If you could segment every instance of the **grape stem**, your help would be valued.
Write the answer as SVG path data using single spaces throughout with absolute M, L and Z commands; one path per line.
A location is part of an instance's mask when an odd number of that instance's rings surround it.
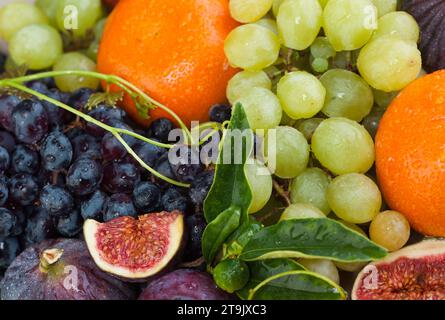
M 44 95 L 19 83 L 26 81 L 30 81 L 29 78 L 36 75 L 21 77 L 13 79 L 6 79 L 0 80 L 0 87 L 11 87 L 32 95 L 38 98 L 38 99 L 46 101 L 74 114 L 88 122 L 92 123 L 105 130 L 113 134 L 116 138 L 124 147 L 128 153 L 132 155 L 139 164 L 155 176 L 171 184 L 181 187 L 189 187 L 191 185 L 180 182 L 174 180 L 161 174 L 146 164 L 126 142 L 122 137 L 121 134 L 126 134 L 148 143 L 164 148 L 173 148 L 175 145 L 165 144 L 149 139 L 143 136 L 125 129 L 117 128 L 113 127 L 101 122 L 86 114 L 61 102 Z M 44 78 L 53 75 L 48 75 L 54 72 L 40 73 L 39 76 L 45 74 Z M 32 77 L 35 79 L 39 79 L 42 77 Z
M 290 206 L 291 204 L 291 203 L 288 192 L 286 192 L 280 184 L 275 180 L 273 180 L 273 187 L 278 194 L 279 195 L 283 198 L 286 203 L 287 206 Z

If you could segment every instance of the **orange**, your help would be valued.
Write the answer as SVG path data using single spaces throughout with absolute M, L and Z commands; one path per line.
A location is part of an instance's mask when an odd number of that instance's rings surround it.
M 230 67 L 224 52 L 224 41 L 228 33 L 239 24 L 230 17 L 227 0 L 121 0 L 110 15 L 105 28 L 98 55 L 98 70 L 103 73 L 118 75 L 131 82 L 143 90 L 152 97 L 176 112 L 188 126 L 192 120 L 207 121 L 209 106 L 226 101 L 225 93 L 227 82 L 238 71 Z M 140 123 L 146 123 L 138 114 L 130 99 L 126 97 L 124 107 L 131 116 Z M 166 113 L 158 108 L 150 113 L 151 120 L 161 117 L 168 117 Z
M 445 69 L 423 77 L 417 80 L 404 89 L 392 103 L 382 119 L 376 138 L 376 161 L 377 173 L 382 192 L 389 206 L 405 215 L 414 229 L 426 235 L 433 236 L 445 236 Z

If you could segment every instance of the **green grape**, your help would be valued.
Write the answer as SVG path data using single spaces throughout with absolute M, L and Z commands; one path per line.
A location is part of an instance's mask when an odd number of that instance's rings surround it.
M 225 41 L 224 50 L 229 62 L 233 66 L 252 71 L 259 71 L 273 64 L 278 59 L 280 48 L 280 44 L 278 36 L 268 29 L 256 24 L 247 24 L 236 28 L 230 32 Z
M 279 125 L 282 117 L 282 110 L 278 99 L 270 90 L 259 87 L 254 87 L 245 91 L 244 95 L 235 102 L 242 104 L 251 128 L 253 130 L 261 129 L 265 130 L 274 128 Z
M 377 29 L 377 9 L 370 0 L 330 0 L 325 7 L 323 15 L 323 27 L 326 35 L 332 45 L 336 51 L 354 50 L 360 48 L 366 44 L 371 37 L 374 30 Z
M 398 95 L 400 91 L 390 92 L 386 92 L 374 89 L 373 90 L 374 100 L 379 107 L 383 108 L 387 108 L 391 103 Z
M 308 165 L 310 149 L 306 139 L 297 129 L 291 127 L 281 126 L 273 130 L 268 130 L 265 141 L 265 153 L 267 156 L 268 165 L 275 175 L 281 178 L 294 178 L 300 174 Z M 275 167 L 275 171 L 271 169 Z
M 309 271 L 319 274 L 327 278 L 333 282 L 339 285 L 340 279 L 339 273 L 335 265 L 331 260 L 323 259 L 299 259 L 298 262 Z
M 96 67 L 95 63 L 90 59 L 86 56 L 80 53 L 76 52 L 70 52 L 62 55 L 56 62 L 53 67 L 54 71 L 69 70 L 74 70 L 95 71 Z M 78 89 L 82 88 L 86 88 L 97 89 L 99 84 L 99 80 L 95 78 L 91 77 L 79 76 L 59 76 L 55 78 L 56 85 L 59 89 L 66 92 L 72 92 Z
M 95 38 L 96 40 L 100 40 L 102 37 L 103 32 L 105 28 L 107 22 L 107 18 L 101 18 L 96 24 L 94 28 L 94 32 Z
M 280 79 L 277 88 L 277 94 L 283 108 L 287 115 L 294 119 L 310 118 L 317 114 L 322 108 L 325 100 L 326 90 L 318 79 L 313 75 L 304 71 L 297 71 L 293 72 L 290 72 Z
M 95 38 L 86 51 L 86 55 L 91 59 L 95 61 L 97 61 L 97 57 L 99 49 L 100 42 L 102 35 L 107 20 L 108 19 L 104 18 L 100 20 L 99 21 L 94 28 L 94 32 Z
M 44 13 L 40 9 L 35 6 L 33 4 L 17 2 L 8 4 L 0 8 L 0 37 L 6 41 L 10 41 L 13 35 L 22 28 L 31 24 L 47 24 L 48 20 Z
M 308 119 L 300 120 L 300 122 L 295 125 L 295 129 L 296 127 L 305 137 L 309 142 L 312 138 L 313 134 L 318 127 L 324 120 L 323 118 L 312 118 Z
M 102 16 L 102 6 L 100 0 L 57 0 L 58 3 L 56 15 L 56 19 L 59 30 L 63 32 L 72 32 L 74 36 L 79 37 L 85 36 L 88 30 L 92 30 L 97 22 Z
M 321 82 L 326 89 L 326 100 L 322 112 L 329 117 L 343 117 L 360 122 L 370 113 L 374 102 L 374 99 L 372 91 L 368 84 L 357 74 L 343 69 L 333 69 L 326 72 L 320 79 Z
M 230 12 L 232 17 L 236 20 L 242 23 L 249 23 L 254 22 L 260 19 L 267 14 L 267 13 L 272 7 L 273 0 L 230 0 L 229 5 Z
M 420 33 L 418 24 L 414 18 L 409 14 L 405 12 L 401 11 L 395 11 L 387 14 L 381 17 L 378 21 L 378 28 L 373 35 L 373 39 L 378 37 L 385 36 L 394 36 L 398 37 L 402 39 L 411 41 L 418 42 Z
M 52 66 L 56 60 L 63 52 L 63 45 L 61 37 L 57 30 L 45 24 L 32 24 L 24 27 L 14 34 L 9 43 L 9 53 L 16 64 L 20 65 L 24 64 L 33 70 L 41 70 Z
M 279 11 L 279 9 L 281 5 L 285 0 L 273 0 L 272 10 L 274 15 L 277 16 Z M 318 0 L 318 1 L 322 8 L 324 8 L 329 0 Z
M 245 172 L 247 179 L 252 191 L 252 197 L 253 195 L 252 203 L 249 209 L 249 213 L 255 213 L 259 211 L 266 205 L 270 198 L 272 194 L 272 177 L 269 171 L 265 165 L 257 161 L 252 164 L 245 164 Z
M 56 18 L 58 1 L 50 0 L 36 0 L 36 3 L 35 1 L 36 6 L 42 10 L 49 20 L 50 24 L 54 26 L 57 26 Z
M 310 46 L 317 36 L 321 28 L 322 22 L 322 9 L 317 0 L 290 0 L 284 2 L 280 7 L 277 17 L 277 22 L 278 28 L 282 42 L 286 47 L 298 50 L 304 50 Z
M 320 210 L 326 215 L 331 211 L 326 198 L 326 192 L 331 180 L 330 176 L 322 170 L 318 168 L 307 168 L 291 182 L 290 189 L 290 198 L 292 203 L 307 203 L 314 206 Z
M 386 15 L 386 14 L 391 12 L 396 11 L 397 7 L 397 0 L 371 0 L 376 7 L 378 12 L 378 17 L 380 17 Z
M 380 122 L 386 110 L 385 108 L 380 108 L 382 107 L 375 106 L 372 110 L 370 114 L 363 120 L 363 125 L 368 131 L 373 138 L 375 138 Z
M 255 22 L 255 24 L 262 26 L 268 29 L 273 32 L 277 35 L 279 34 L 277 25 L 275 21 L 275 20 L 268 18 L 264 18 Z
M 352 223 L 361 224 L 369 222 L 379 213 L 382 203 L 382 198 L 379 189 L 373 180 L 365 175 L 356 173 L 352 173 L 336 177 L 329 185 L 327 191 L 327 199 L 331 208 L 338 217 L 348 222 Z
M 313 43 L 312 43 L 310 48 L 311 54 L 314 58 L 322 58 L 327 59 L 333 57 L 335 57 L 336 53 L 336 52 L 326 37 L 317 37 Z
M 366 173 L 372 166 L 375 159 L 374 143 L 370 135 L 365 128 L 356 122 L 345 118 L 331 118 L 323 121 L 316 130 L 312 138 L 312 150 L 315 156 L 321 164 L 332 172 L 337 175 L 351 173 Z
M 387 92 L 398 91 L 402 89 L 416 79 L 421 69 L 422 62 L 421 58 L 421 54 L 417 47 L 415 42 L 403 40 L 392 36 L 382 36 L 371 41 L 362 49 L 358 58 L 357 65 L 360 73 L 367 83 L 376 89 Z
M 272 82 L 264 71 L 242 71 L 233 76 L 232 78 L 228 83 L 226 93 L 228 99 L 231 104 L 234 104 L 236 100 L 240 99 L 247 90 L 254 87 L 259 87 L 271 90 L 272 86 Z
M 247 283 L 249 279 L 250 275 L 248 266 L 245 262 L 238 259 L 227 259 L 218 263 L 213 270 L 213 278 L 217 286 L 227 292 L 232 293 L 243 288 Z
M 297 203 L 299 204 L 292 204 L 288 207 L 285 210 L 282 214 L 280 218 L 280 221 L 297 219 L 316 218 L 323 218 L 327 217 L 323 214 L 324 213 L 311 204 L 301 203 Z
M 327 59 L 323 58 L 314 58 L 311 64 L 313 70 L 318 73 L 322 73 L 329 69 L 329 63 Z

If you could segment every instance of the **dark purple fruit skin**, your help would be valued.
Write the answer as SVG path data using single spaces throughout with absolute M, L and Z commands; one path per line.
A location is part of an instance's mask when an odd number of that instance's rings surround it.
M 229 296 L 224 292 L 217 288 L 210 275 L 207 273 L 190 269 L 180 269 L 164 275 L 151 282 L 143 291 L 139 297 L 139 300 L 228 300 Z
M 421 33 L 419 48 L 422 53 L 423 66 L 426 71 L 431 72 L 445 68 L 445 0 L 405 0 L 403 2 L 402 9 L 414 16 L 419 25 Z
M 6 271 L 1 284 L 1 300 L 130 300 L 135 298 L 135 293 L 132 287 L 114 278 L 99 270 L 90 256 L 84 242 L 76 239 L 58 239 L 56 240 L 47 240 L 36 246 L 31 246 L 18 256 Z M 57 264 L 63 268 L 52 268 L 46 273 L 42 272 L 39 267 L 41 254 L 44 250 L 53 248 L 64 249 L 63 255 Z M 60 273 L 55 272 L 55 269 L 63 271 Z

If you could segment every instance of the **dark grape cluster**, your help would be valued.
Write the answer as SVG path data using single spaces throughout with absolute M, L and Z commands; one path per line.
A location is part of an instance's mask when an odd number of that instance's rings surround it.
M 213 180 L 213 169 L 200 163 L 188 164 L 195 151 L 188 149 L 178 163 L 171 163 L 166 149 L 146 143 L 128 135 L 123 137 L 143 161 L 163 175 L 182 182 L 191 183 L 191 188 L 176 187 L 156 177 L 140 166 L 113 135 L 94 124 L 77 119 L 70 113 L 50 103 L 33 98 L 29 99 L 3 94 L 0 98 L 0 274 L 24 248 L 49 238 L 64 237 L 80 237 L 84 219 L 106 221 L 123 216 L 136 216 L 152 212 L 180 210 L 185 213 L 188 230 L 187 260 L 195 259 L 201 255 L 200 240 L 206 224 L 202 212 L 203 203 Z M 85 106 L 93 91 L 89 89 L 81 89 L 71 94 L 64 93 L 55 88 L 52 78 L 27 83 L 28 87 L 79 110 L 104 123 L 144 135 L 156 141 L 167 143 L 169 133 L 175 126 L 169 119 L 158 119 L 147 128 L 141 128 L 131 122 L 123 110 L 102 104 L 88 111 Z M 230 118 L 230 111 L 221 105 L 212 109 L 211 115 L 214 120 L 222 122 Z

